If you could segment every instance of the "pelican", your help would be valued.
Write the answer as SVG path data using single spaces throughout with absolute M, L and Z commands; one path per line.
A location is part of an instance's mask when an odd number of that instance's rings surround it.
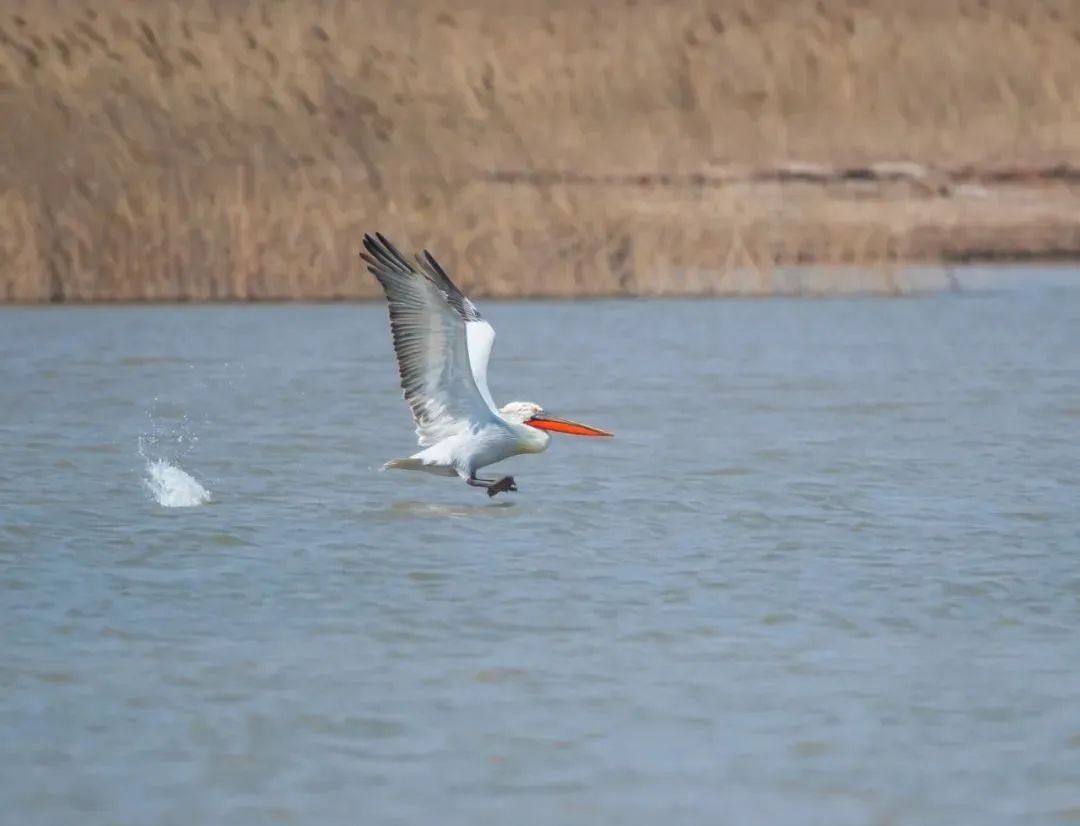
M 411 264 L 382 234 L 365 235 L 361 257 L 382 286 L 388 301 L 391 333 L 404 395 L 415 421 L 420 451 L 410 457 L 389 460 L 382 468 L 419 471 L 462 479 L 471 486 L 486 489 L 489 496 L 518 489 L 513 477 L 479 478 L 476 471 L 515 455 L 543 452 L 548 446 L 551 432 L 590 437 L 610 437 L 612 433 L 548 414 L 540 405 L 530 402 L 512 402 L 497 409 L 487 386 L 487 368 L 495 337 L 495 331 L 427 250 L 416 256 L 416 265 Z

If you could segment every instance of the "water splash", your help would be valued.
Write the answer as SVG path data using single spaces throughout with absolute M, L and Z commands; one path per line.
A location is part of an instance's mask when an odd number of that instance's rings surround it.
M 143 484 L 160 506 L 168 508 L 194 507 L 210 502 L 211 492 L 181 466 L 181 461 L 188 457 L 199 441 L 183 406 L 163 402 L 156 396 L 148 413 L 150 424 L 149 432 L 139 438 L 138 453 L 144 463 Z
M 181 468 L 162 459 L 147 460 L 145 485 L 159 505 L 169 508 L 192 507 L 201 505 L 210 501 L 210 492 L 193 477 Z

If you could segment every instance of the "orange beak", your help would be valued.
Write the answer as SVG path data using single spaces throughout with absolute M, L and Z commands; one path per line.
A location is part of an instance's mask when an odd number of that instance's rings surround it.
M 603 437 L 612 437 L 614 434 L 607 431 L 545 414 L 538 414 L 526 421 L 527 425 L 543 430 L 578 436 Z

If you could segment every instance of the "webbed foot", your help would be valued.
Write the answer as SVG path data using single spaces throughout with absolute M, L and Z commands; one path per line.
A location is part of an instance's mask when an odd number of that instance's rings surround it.
M 513 476 L 505 476 L 488 486 L 487 490 L 489 497 L 493 497 L 499 493 L 509 491 L 515 492 L 518 490 Z

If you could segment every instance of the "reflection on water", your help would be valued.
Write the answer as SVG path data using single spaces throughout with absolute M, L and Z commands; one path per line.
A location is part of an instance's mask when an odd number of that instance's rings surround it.
M 428 502 L 403 501 L 396 502 L 385 508 L 378 508 L 372 511 L 372 516 L 410 520 L 416 518 L 468 518 L 491 517 L 508 514 L 516 505 L 513 501 L 489 501 L 472 504 L 451 505 Z
M 1080 293 L 1058 272 L 1052 285 L 1013 273 L 991 291 L 900 300 L 591 302 L 484 305 L 499 334 L 490 377 L 496 399 L 529 398 L 618 432 L 613 441 L 555 439 L 549 453 L 507 462 L 521 489 L 494 501 L 457 480 L 375 470 L 411 447 L 412 429 L 398 386 L 381 306 L 0 310 L 0 602 L 5 624 L 0 651 L 0 799 L 17 823 L 658 823 L 1010 823 L 1067 820 L 1079 807 L 1080 441 Z M 214 506 L 168 509 L 146 493 L 139 437 L 153 440 L 155 458 L 213 496 Z M 987 276 L 961 270 L 962 285 Z

